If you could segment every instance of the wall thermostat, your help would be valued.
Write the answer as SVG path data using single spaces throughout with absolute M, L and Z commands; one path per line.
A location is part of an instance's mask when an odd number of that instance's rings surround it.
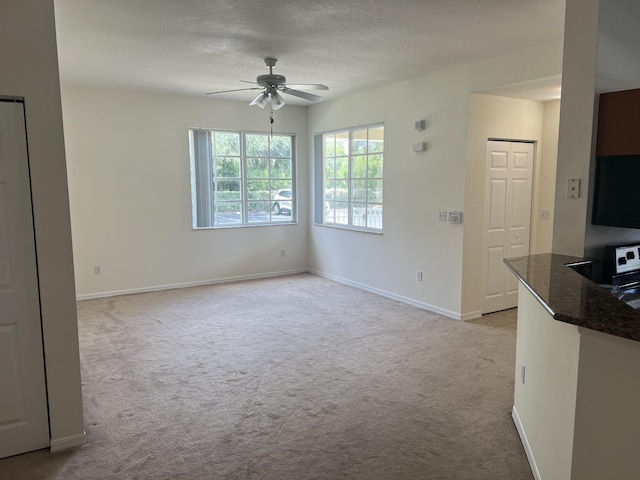
M 460 211 L 455 210 L 449 212 L 449 222 L 453 224 L 458 224 L 462 223 L 462 212 Z

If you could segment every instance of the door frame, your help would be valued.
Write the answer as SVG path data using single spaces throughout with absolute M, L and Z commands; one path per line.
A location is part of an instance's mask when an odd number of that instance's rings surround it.
M 37 249 L 33 208 L 33 189 L 28 145 L 25 102 L 23 98 L 1 96 L 0 103 L 6 114 L 6 125 L 8 156 L 2 171 L 7 174 L 2 183 L 6 186 L 6 208 L 12 210 L 5 219 L 7 223 L 6 251 L 10 256 L 4 294 L 8 295 L 3 302 L 16 317 L 5 318 L 4 334 L 8 337 L 4 361 L 6 366 L 13 365 L 13 369 L 8 368 L 6 380 L 9 395 L 5 397 L 8 415 L 2 429 L 3 438 L 10 437 L 12 441 L 0 450 L 1 457 L 11 456 L 50 446 L 50 425 L 44 349 L 44 334 L 42 322 L 41 290 L 38 271 Z

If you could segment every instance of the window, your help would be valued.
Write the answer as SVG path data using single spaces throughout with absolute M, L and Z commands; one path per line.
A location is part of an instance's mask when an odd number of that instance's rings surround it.
M 294 184 L 295 172 L 295 136 L 194 129 L 190 129 L 189 134 L 192 180 L 193 228 L 226 227 L 250 225 L 295 223 L 296 207 Z
M 384 129 L 383 125 L 367 126 L 315 135 L 314 139 L 316 192 L 315 212 L 315 223 L 372 231 L 382 231 Z

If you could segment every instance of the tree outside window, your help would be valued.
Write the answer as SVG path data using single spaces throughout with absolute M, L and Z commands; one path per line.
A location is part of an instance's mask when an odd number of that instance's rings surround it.
M 326 133 L 316 137 L 316 161 L 321 158 L 323 168 L 321 189 L 324 199 L 316 198 L 325 203 L 321 223 L 316 215 L 316 223 L 377 231 L 382 230 L 383 185 L 384 130 L 382 124 Z M 317 193 L 319 184 L 315 186 Z
M 227 227 L 266 224 L 294 223 L 296 213 L 294 188 L 295 160 L 295 137 L 291 135 L 272 135 L 259 133 L 232 132 L 198 129 L 193 129 L 189 131 L 192 172 L 193 228 Z

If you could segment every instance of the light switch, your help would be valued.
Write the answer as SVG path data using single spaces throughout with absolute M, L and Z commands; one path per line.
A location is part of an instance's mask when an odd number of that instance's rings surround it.
M 567 192 L 567 197 L 570 198 L 579 198 L 580 196 L 580 179 L 569 179 L 568 181 Z

